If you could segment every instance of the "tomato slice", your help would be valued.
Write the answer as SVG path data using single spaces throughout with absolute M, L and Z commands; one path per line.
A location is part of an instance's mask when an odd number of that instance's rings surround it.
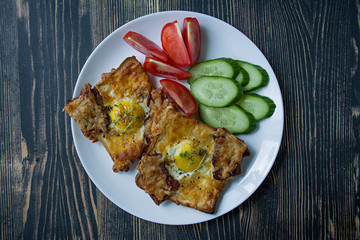
M 145 60 L 144 64 L 144 68 L 150 73 L 156 76 L 162 77 L 175 80 L 185 80 L 190 77 L 191 74 L 181 69 L 168 64 L 148 57 L 146 57 Z
M 167 93 L 170 97 L 179 107 L 188 117 L 190 117 L 197 111 L 198 105 L 197 101 L 195 99 L 191 94 L 188 88 L 185 87 L 185 86 L 178 82 L 171 80 L 167 79 L 164 79 L 160 80 L 161 85 L 162 85 Z
M 179 25 L 177 21 L 173 21 L 175 22 L 167 23 L 163 28 L 161 34 L 161 39 L 162 47 L 174 64 L 174 65 L 182 67 L 190 65 L 191 61 L 187 51 L 187 49 L 182 36 Z
M 125 34 L 123 38 L 125 41 L 127 43 L 132 47 L 138 51 L 149 57 L 151 57 L 155 59 L 158 59 L 162 61 L 167 62 L 169 58 L 168 57 L 166 53 L 158 46 L 153 42 L 147 38 L 140 34 L 132 31 L 130 31 Z
M 198 61 L 200 56 L 201 44 L 201 37 L 200 26 L 198 20 L 195 18 L 191 18 L 189 17 L 184 19 L 183 24 L 183 36 L 185 44 L 187 48 L 188 54 L 190 58 L 191 64 L 192 65 L 196 64 Z

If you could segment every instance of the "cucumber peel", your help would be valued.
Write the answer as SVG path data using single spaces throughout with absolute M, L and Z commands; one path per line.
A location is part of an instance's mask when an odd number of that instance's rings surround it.
M 224 127 L 234 134 L 245 134 L 250 133 L 256 129 L 260 120 L 271 117 L 275 110 L 276 106 L 273 100 L 267 97 L 252 92 L 268 85 L 269 81 L 269 76 L 266 70 L 260 66 L 244 61 L 224 57 L 201 62 L 192 66 L 188 71 L 191 75 L 187 80 L 190 85 L 190 91 L 199 104 L 198 110 L 200 119 L 207 124 L 214 127 Z
M 275 110 L 276 106 L 274 102 L 270 98 L 254 93 L 245 93 L 242 97 L 236 104 L 236 105 L 240 106 L 247 111 L 252 114 L 257 121 L 261 120 L 265 118 L 268 118 L 272 116 Z
M 249 82 L 249 75 L 247 71 L 246 71 L 242 68 L 240 68 L 240 72 L 239 73 L 236 77 L 235 80 L 237 80 L 242 86 L 246 86 Z
M 219 127 L 223 127 L 227 129 L 234 134 L 244 134 L 249 133 L 253 131 L 258 127 L 257 122 L 253 116 L 241 107 L 235 104 L 227 107 L 217 108 L 209 107 L 199 104 L 198 108 L 200 119 L 207 124 L 215 128 Z
M 190 92 L 198 102 L 206 106 L 211 107 L 223 107 L 231 105 L 239 101 L 243 94 L 243 90 L 239 83 L 232 79 L 223 77 L 209 76 L 204 76 L 196 79 L 190 86 Z
M 191 75 L 187 80 L 190 85 L 196 78 L 203 76 L 218 76 L 230 78 L 234 78 L 239 74 L 240 68 L 239 64 L 238 64 L 233 60 L 229 58 L 216 58 L 218 59 L 214 59 L 206 61 L 200 62 L 190 67 L 188 71 Z
M 265 69 L 260 66 L 248 62 L 237 60 L 236 60 L 240 67 L 246 71 L 249 75 L 249 82 L 244 87 L 244 91 L 247 92 L 256 90 L 263 87 L 267 85 L 269 81 L 269 76 Z

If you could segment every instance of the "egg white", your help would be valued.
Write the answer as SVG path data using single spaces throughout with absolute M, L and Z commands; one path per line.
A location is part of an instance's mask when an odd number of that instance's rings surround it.
M 180 142 L 173 147 L 168 150 L 168 161 L 166 167 L 170 175 L 175 179 L 179 181 L 183 179 L 184 178 L 191 178 L 193 174 L 200 172 L 203 173 L 212 170 L 205 167 L 209 164 L 205 164 L 209 161 L 210 161 L 210 157 L 208 154 L 205 158 L 201 166 L 193 171 L 189 172 L 183 171 L 178 168 L 175 163 L 175 153 L 180 146 L 181 148 L 182 142 Z

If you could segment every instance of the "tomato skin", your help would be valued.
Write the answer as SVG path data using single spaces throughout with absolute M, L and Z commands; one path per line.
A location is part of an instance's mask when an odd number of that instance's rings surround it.
M 149 57 L 151 57 L 155 59 L 158 59 L 164 62 L 168 62 L 169 58 L 165 52 L 158 46 L 153 42 L 147 38 L 140 34 L 132 31 L 130 31 L 125 34 L 123 38 L 125 42 L 138 51 Z
M 172 22 L 168 23 L 163 27 L 161 34 L 161 40 L 162 46 L 164 50 L 168 55 L 174 65 L 181 67 L 189 66 L 191 62 L 190 59 L 188 52 L 181 33 L 179 25 L 177 21 Z
M 167 93 L 170 97 L 179 107 L 188 117 L 190 117 L 196 112 L 198 108 L 198 104 L 194 97 L 190 93 L 189 89 L 180 83 L 169 79 L 164 79 L 160 80 L 161 85 L 162 85 Z
M 194 18 L 189 17 L 184 19 L 183 24 L 183 36 L 185 44 L 187 48 L 188 54 L 190 58 L 191 62 L 191 66 L 197 63 L 199 59 L 200 55 L 201 45 L 201 35 L 200 26 L 198 20 Z
M 190 77 L 191 74 L 181 69 L 168 64 L 148 57 L 146 57 L 145 60 L 144 64 L 144 68 L 150 73 L 156 76 L 162 77 L 174 80 L 185 80 Z

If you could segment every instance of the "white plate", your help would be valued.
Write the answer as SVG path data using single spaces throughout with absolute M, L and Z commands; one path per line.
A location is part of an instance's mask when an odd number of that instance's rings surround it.
M 77 97 L 83 85 L 87 82 L 94 86 L 100 79 L 101 73 L 109 72 L 111 68 L 116 68 L 126 57 L 135 55 L 140 62 L 144 62 L 145 57 L 129 46 L 121 38 L 130 30 L 140 33 L 161 46 L 160 35 L 162 27 L 167 23 L 176 20 L 182 25 L 184 17 L 196 17 L 200 23 L 202 36 L 202 50 L 200 60 L 206 60 L 221 57 L 228 57 L 248 61 L 261 66 L 266 69 L 269 74 L 270 80 L 269 85 L 257 92 L 273 99 L 277 107 L 273 116 L 260 122 L 258 130 L 249 135 L 237 135 L 247 143 L 251 152 L 251 156 L 244 158 L 242 166 L 242 173 L 229 182 L 219 198 L 215 214 L 208 214 L 169 202 L 165 202 L 158 207 L 147 194 L 136 186 L 135 181 L 136 170 L 134 165 L 128 173 L 113 173 L 112 168 L 112 160 L 100 143 L 93 143 L 85 138 L 74 121 L 71 122 L 74 143 L 80 159 L 86 171 L 94 183 L 105 196 L 118 206 L 127 212 L 140 218 L 157 223 L 176 225 L 197 223 L 216 218 L 234 209 L 246 200 L 261 184 L 270 170 L 276 158 L 281 142 L 284 121 L 282 97 L 276 77 L 268 61 L 257 47 L 242 33 L 230 25 L 218 19 L 200 13 L 181 11 L 171 11 L 169 12 L 161 12 L 144 16 L 134 20 L 120 27 L 103 40 L 90 56 L 86 62 L 80 74 L 75 87 L 73 97 Z M 154 87 L 159 87 L 158 78 L 151 77 L 151 81 Z

